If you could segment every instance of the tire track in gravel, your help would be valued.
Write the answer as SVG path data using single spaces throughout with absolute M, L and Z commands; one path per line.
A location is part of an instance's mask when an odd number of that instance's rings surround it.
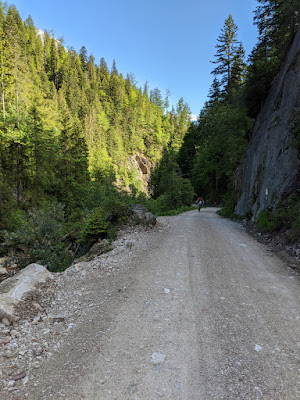
M 36 386 L 25 387 L 24 397 L 33 400 L 63 399 L 74 400 L 143 400 L 166 399 L 199 400 L 241 399 L 250 400 L 298 400 L 300 396 L 299 377 L 300 321 L 299 276 L 287 267 L 263 245 L 248 236 L 240 225 L 223 219 L 217 216 L 214 209 L 193 211 L 174 217 L 163 217 L 156 228 L 143 237 L 148 243 L 136 248 L 133 257 L 127 258 L 117 274 L 99 280 L 96 273 L 86 281 L 87 288 L 92 294 L 91 301 L 99 306 L 91 309 L 85 319 L 72 331 L 62 348 L 43 364 L 34 377 Z M 101 304 L 105 290 L 110 293 L 109 301 Z

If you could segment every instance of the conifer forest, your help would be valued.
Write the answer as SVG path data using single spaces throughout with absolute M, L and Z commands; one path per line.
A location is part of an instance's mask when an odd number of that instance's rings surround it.
M 207 102 L 201 111 L 197 123 L 192 122 L 188 104 L 181 98 L 173 108 L 169 104 L 169 93 L 163 93 L 157 88 L 150 90 L 147 83 L 142 87 L 138 86 L 133 74 L 121 75 L 115 62 L 109 67 L 104 58 L 97 60 L 83 46 L 78 52 L 47 32 L 39 31 L 30 16 L 23 22 L 15 5 L 0 4 L 0 79 L 1 101 L 0 126 L 0 256 L 14 256 L 23 267 L 31 262 L 39 262 L 54 271 L 66 269 L 75 257 L 82 255 L 99 238 L 113 239 L 119 226 L 129 217 L 131 204 L 142 204 L 155 214 L 190 209 L 198 193 L 205 198 L 206 204 L 222 206 L 222 215 L 233 216 L 236 199 L 234 187 L 234 175 L 247 148 L 251 128 L 265 100 L 272 81 L 277 74 L 299 26 L 300 0 L 258 0 L 253 22 L 258 28 L 258 42 L 247 60 L 238 33 L 238 27 L 230 14 L 227 18 L 216 41 L 215 56 L 212 62 L 212 83 Z M 141 157 L 148 162 L 149 173 L 144 181 L 136 164 L 136 156 Z

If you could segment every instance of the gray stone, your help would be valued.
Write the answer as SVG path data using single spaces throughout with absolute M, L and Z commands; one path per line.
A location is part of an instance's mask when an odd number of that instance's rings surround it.
M 33 302 L 32 305 L 36 310 L 42 312 L 43 310 L 43 309 L 39 303 L 35 302 Z
M 58 315 L 56 316 L 49 316 L 47 317 L 47 321 L 53 324 L 56 323 L 60 323 L 64 321 L 65 319 L 65 317 L 63 316 Z
M 154 352 L 151 356 L 151 362 L 155 365 L 157 365 L 163 363 L 165 360 L 166 355 L 165 357 L 165 355 L 159 352 Z
M 35 289 L 35 286 L 39 283 L 44 283 L 48 279 L 52 279 L 52 275 L 45 267 L 38 264 L 30 264 L 19 273 L 12 277 L 7 279 L 0 284 L 0 319 L 6 318 L 8 321 L 12 322 L 18 319 L 17 315 L 15 313 L 15 308 L 21 301 L 24 296 Z
M 3 354 L 5 356 L 3 357 L 10 358 L 14 358 L 18 356 L 19 354 L 19 350 L 17 345 L 14 344 L 12 345 L 5 350 Z
M 14 338 L 20 337 L 20 332 L 16 331 L 17 330 L 12 330 L 10 333 L 11 337 Z
M 11 323 L 7 318 L 3 318 L 2 321 L 2 323 L 6 326 L 10 326 L 11 324 Z
M 151 213 L 143 206 L 138 204 L 133 204 L 131 207 L 132 213 L 142 222 L 143 222 L 148 225 L 155 225 L 156 223 L 156 217 Z
M 11 377 L 11 381 L 17 381 L 25 378 L 26 376 L 26 372 L 24 371 L 22 371 L 16 374 Z

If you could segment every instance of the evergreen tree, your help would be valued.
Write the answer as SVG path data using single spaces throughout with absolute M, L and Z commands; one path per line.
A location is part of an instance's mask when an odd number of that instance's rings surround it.
M 85 46 L 82 46 L 80 50 L 79 55 L 81 62 L 83 71 L 85 71 L 87 70 L 88 58 L 87 54 L 87 50 Z
M 49 65 L 47 69 L 48 69 L 48 72 L 49 80 L 54 83 L 54 84 L 57 90 L 60 86 L 59 77 L 59 71 L 60 67 L 59 62 L 58 47 L 58 43 L 53 37 L 51 40 L 50 51 L 50 55 L 48 61 Z
M 299 26 L 300 18 L 299 10 L 300 8 L 300 0 L 257 0 L 261 5 L 256 8 L 254 22 L 257 25 L 259 34 L 259 41 L 268 47 L 271 52 L 272 49 L 279 58 L 283 58 L 291 41 Z
M 222 84 L 227 92 L 228 92 L 232 83 L 235 82 L 244 67 L 244 62 L 243 60 L 244 52 L 243 48 L 241 44 L 237 39 L 237 34 L 238 28 L 233 19 L 230 14 L 225 23 L 217 40 L 215 60 L 212 62 L 218 66 L 211 72 L 216 76 L 221 76 L 221 86 Z
M 48 191 L 50 187 L 53 187 L 55 179 L 54 173 L 56 165 L 58 145 L 53 128 L 48 130 L 46 127 L 47 119 L 53 117 L 48 107 L 46 107 L 42 97 L 36 96 L 33 101 L 28 113 L 28 133 L 27 133 L 29 153 L 29 172 L 30 178 L 29 185 L 33 205 L 38 205 L 44 197 L 44 193 Z
M 214 105 L 216 102 L 220 101 L 222 96 L 221 93 L 221 85 L 218 79 L 215 77 L 211 86 L 209 90 L 208 97 L 209 97 L 208 106 Z
M 71 219 L 73 209 L 80 214 L 82 191 L 90 177 L 95 181 L 117 183 L 120 188 L 135 187 L 141 189 L 129 164 L 130 156 L 141 152 L 154 164 L 158 163 L 167 147 L 178 150 L 189 125 L 189 110 L 183 100 L 169 113 L 168 93 L 164 100 L 159 89 L 149 90 L 147 82 L 143 91 L 138 88 L 134 76 L 129 73 L 125 79 L 118 73 L 115 61 L 110 72 L 103 57 L 98 67 L 92 55 L 88 56 L 84 45 L 78 53 L 72 48 L 66 50 L 60 41 L 56 40 L 51 32 L 37 33 L 31 16 L 23 22 L 14 6 L 5 7 L 0 2 L 0 79 L 1 101 L 0 126 L 0 227 L 12 226 L 14 210 L 26 209 L 33 205 L 38 206 L 48 200 L 57 200 L 66 205 L 66 216 Z M 173 181 L 179 172 L 177 166 Z
M 67 215 L 72 217 L 80 209 L 82 200 L 82 190 L 88 181 L 88 172 L 87 149 L 85 140 L 83 136 L 81 125 L 78 120 L 73 121 L 66 104 L 63 101 L 63 105 L 61 113 L 61 124 L 62 128 L 59 143 L 60 148 L 59 152 L 60 156 L 58 160 L 57 171 L 57 178 L 58 180 L 57 191 L 58 200 L 65 204 Z
M 258 26 L 259 39 L 250 56 L 244 96 L 249 113 L 252 117 L 256 117 L 264 102 L 272 82 L 279 70 L 281 64 L 287 52 L 295 33 L 299 26 L 300 20 L 300 0 L 257 0 L 260 4 L 255 11 L 254 22 Z
M 225 103 L 219 103 L 212 107 L 205 110 L 200 115 L 197 135 L 199 139 L 198 144 L 198 149 L 193 169 L 191 176 L 193 185 L 197 193 L 202 193 L 203 196 L 213 202 L 220 202 L 224 196 L 231 190 L 234 173 L 247 146 L 247 133 L 251 127 L 252 123 L 251 119 L 247 116 L 245 110 L 239 110 L 230 105 Z
M 229 91 L 233 89 L 239 88 L 244 82 L 246 74 L 246 64 L 244 60 L 245 60 L 245 51 L 242 44 L 240 42 L 239 46 L 236 51 L 236 55 L 231 69 L 231 77 L 229 82 L 228 89 Z

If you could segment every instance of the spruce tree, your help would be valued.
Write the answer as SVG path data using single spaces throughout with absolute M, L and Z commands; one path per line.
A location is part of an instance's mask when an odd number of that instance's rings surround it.
M 230 86 L 234 78 L 233 73 L 239 69 L 243 69 L 243 55 L 244 55 L 242 46 L 237 37 L 238 28 L 234 21 L 232 16 L 230 14 L 225 22 L 217 41 L 215 59 L 212 63 L 217 64 L 216 68 L 211 72 L 216 76 L 221 76 L 220 82 L 224 87 L 226 92 L 230 91 Z
M 212 106 L 213 105 L 221 99 L 221 85 L 217 77 L 215 77 L 211 86 L 209 90 L 208 97 L 209 97 L 208 106 Z
M 87 50 L 85 46 L 82 46 L 80 50 L 79 55 L 81 61 L 82 67 L 82 68 L 85 72 L 87 70 L 88 58 L 87 54 Z

